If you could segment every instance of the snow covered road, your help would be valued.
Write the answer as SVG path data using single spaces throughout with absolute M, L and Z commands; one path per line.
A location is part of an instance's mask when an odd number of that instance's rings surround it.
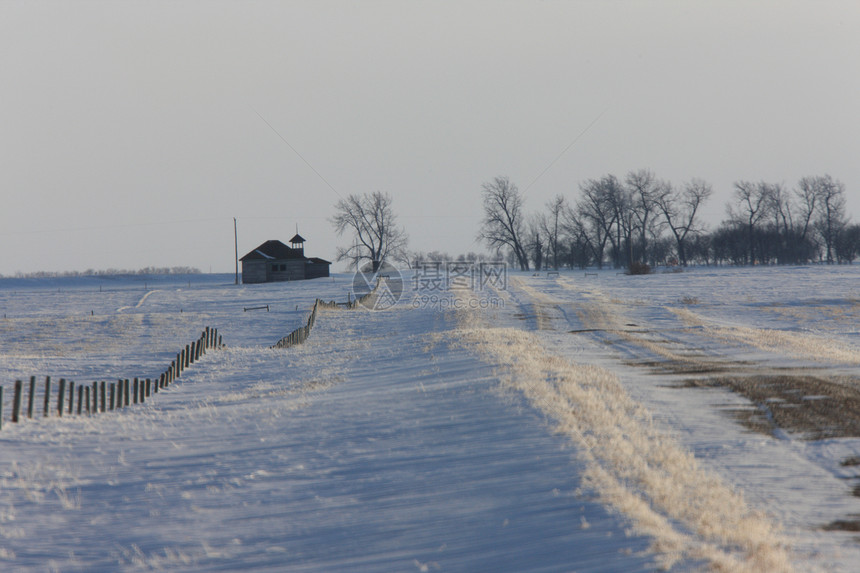
M 626 277 L 608 271 L 587 277 L 572 272 L 553 279 L 517 273 L 498 295 L 505 304 L 485 311 L 426 308 L 407 297 L 387 312 L 323 310 L 307 343 L 287 349 L 270 349 L 272 344 L 304 322 L 315 298 L 346 300 L 351 276 L 276 285 L 233 286 L 228 276 L 181 279 L 119 279 L 99 284 L 83 279 L 0 281 L 2 385 L 34 375 L 90 381 L 153 374 L 165 368 L 179 347 L 208 325 L 218 327 L 228 347 L 208 354 L 168 389 L 144 404 L 97 417 L 37 418 L 9 425 L 7 397 L 0 443 L 0 569 L 16 571 L 588 571 L 687 570 L 853 571 L 860 549 L 849 526 L 860 512 L 860 500 L 850 494 L 859 477 L 860 440 L 846 429 L 825 439 L 828 407 L 819 408 L 815 435 L 783 424 L 782 413 L 834 399 L 808 391 L 793 402 L 790 383 L 775 387 L 773 374 L 817 376 L 850 393 L 856 387 L 860 270 L 810 269 L 702 269 L 678 274 Z
M 0 431 L 0 555 L 9 571 L 106 571 L 127 570 L 202 571 L 590 571 L 654 569 L 646 538 L 626 535 L 627 522 L 579 490 L 581 465 L 566 438 L 550 434 L 544 418 L 515 393 L 501 391 L 493 371 L 468 350 L 448 343 L 445 333 L 454 327 L 449 315 L 405 308 L 382 312 L 325 310 L 306 344 L 286 350 L 231 343 L 226 349 L 208 354 L 184 374 L 181 381 L 142 406 L 92 418 L 35 419 Z M 248 336 L 275 339 L 289 327 L 262 313 Z M 207 294 L 178 294 L 188 313 L 206 310 L 190 301 L 214 295 L 214 286 Z M 159 292 L 133 311 L 156 313 L 165 302 Z M 232 316 L 233 332 L 242 335 L 246 314 Z M 208 320 L 229 319 L 208 308 Z M 230 326 L 220 327 L 230 341 Z

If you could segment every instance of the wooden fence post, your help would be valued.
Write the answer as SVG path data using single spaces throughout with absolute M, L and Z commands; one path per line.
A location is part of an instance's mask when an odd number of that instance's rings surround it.
M 130 406 L 129 402 L 130 398 L 129 394 L 130 386 L 130 380 L 125 378 L 124 383 L 125 386 L 124 391 L 124 396 L 125 406 Z
M 31 375 L 30 381 L 28 403 L 28 418 L 32 418 L 33 416 L 36 377 Z
M 117 397 L 116 408 L 123 408 L 123 382 L 120 378 L 117 383 Z
M 61 378 L 59 382 L 58 394 L 57 403 L 57 409 L 58 417 L 62 417 L 65 404 L 65 384 L 66 382 L 64 378 Z
M 90 398 L 90 387 L 88 384 L 85 388 L 86 413 L 89 415 L 90 413 L 90 405 L 91 407 Z
M 83 392 L 84 388 L 84 383 L 78 386 L 77 414 L 77 415 L 81 415 L 82 414 Z
M 151 380 L 150 378 L 146 378 L 145 389 L 145 397 L 148 397 L 147 398 L 151 396 Z
M 16 424 L 19 420 L 19 418 L 21 403 L 22 383 L 20 380 L 16 380 L 14 388 L 13 408 L 12 413 L 12 422 Z
M 133 404 L 137 404 L 138 402 L 138 394 L 139 380 L 136 376 L 133 381 Z
M 106 382 L 101 380 L 100 384 L 101 406 L 100 412 L 107 412 L 106 395 Z
M 94 414 L 98 413 L 98 383 L 94 381 L 92 385 L 92 396 L 91 413 Z
M 69 396 L 68 413 L 69 415 L 73 414 L 74 396 L 74 391 L 75 385 L 74 381 L 69 381 Z
M 116 383 L 112 382 L 110 383 L 109 402 L 109 408 L 112 412 L 115 408 L 115 399 L 116 387 Z
M 51 383 L 50 376 L 46 376 L 45 389 L 43 411 L 43 417 L 49 417 L 49 409 L 50 391 Z

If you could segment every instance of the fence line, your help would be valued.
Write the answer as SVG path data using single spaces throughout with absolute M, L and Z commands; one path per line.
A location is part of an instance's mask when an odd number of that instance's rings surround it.
M 335 302 L 325 302 L 320 299 L 316 299 L 312 310 L 306 324 L 300 327 L 278 341 L 272 348 L 287 348 L 304 342 L 308 337 L 315 323 L 317 312 L 319 308 L 335 308 L 339 305 Z
M 52 381 L 50 376 L 45 377 L 42 401 L 42 418 L 50 417 L 52 412 L 59 418 L 64 415 L 93 415 L 121 409 L 131 405 L 141 403 L 179 379 L 182 373 L 211 349 L 218 349 L 224 346 L 218 330 L 207 326 L 198 338 L 181 349 L 164 371 L 154 378 L 133 377 L 133 386 L 129 378 L 119 379 L 115 382 L 94 381 L 91 386 L 83 383 L 76 385 L 74 381 L 68 381 L 64 378 L 59 379 L 56 392 L 52 392 Z M 11 404 L 10 421 L 15 424 L 23 421 L 25 415 L 31 420 L 34 416 L 34 406 L 38 389 L 35 376 L 30 376 L 26 406 L 26 414 L 23 410 L 24 384 L 22 380 L 15 380 Z M 0 430 L 3 426 L 4 392 L 0 385 Z
M 321 299 L 316 299 L 309 317 L 306 324 L 300 327 L 278 341 L 272 348 L 285 348 L 304 343 L 310 334 L 315 322 L 318 309 L 323 308 L 336 308 L 343 307 L 347 309 L 354 309 L 361 305 L 374 294 L 379 285 L 379 279 L 373 289 L 369 292 L 355 299 L 349 298 L 346 303 L 338 303 L 334 301 L 330 301 L 326 302 Z
M 222 337 L 217 330 L 207 326 L 200 336 L 180 350 L 164 371 L 154 378 L 133 378 L 133 385 L 129 378 L 119 379 L 115 382 L 96 381 L 90 386 L 59 378 L 56 395 L 51 391 L 52 383 L 50 375 L 45 377 L 42 406 L 42 418 L 50 417 L 53 410 L 58 418 L 65 412 L 69 415 L 93 415 L 117 410 L 140 403 L 179 379 L 182 373 L 197 361 L 209 350 L 223 347 Z M 373 289 L 361 297 L 351 298 L 345 303 L 316 299 L 307 323 L 277 342 L 272 348 L 287 348 L 304 342 L 308 337 L 315 323 L 317 313 L 319 308 L 337 308 L 356 309 L 374 294 L 379 285 L 379 279 Z M 23 381 L 15 380 L 10 419 L 12 423 L 19 423 L 24 416 L 22 412 L 24 387 Z M 38 389 L 35 376 L 30 376 L 26 418 L 34 418 L 34 406 Z M 0 384 L 0 430 L 3 426 L 4 390 Z M 263 307 L 245 308 L 243 311 L 269 309 L 267 305 Z M 52 398 L 56 408 L 51 408 Z

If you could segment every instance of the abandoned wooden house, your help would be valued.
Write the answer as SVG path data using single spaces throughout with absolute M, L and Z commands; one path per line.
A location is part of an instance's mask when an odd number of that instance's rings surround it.
M 316 257 L 309 258 L 304 255 L 304 239 L 297 233 L 290 241 L 290 247 L 278 240 L 268 240 L 241 258 L 242 266 L 242 281 L 246 284 L 311 279 L 329 276 L 330 262 Z

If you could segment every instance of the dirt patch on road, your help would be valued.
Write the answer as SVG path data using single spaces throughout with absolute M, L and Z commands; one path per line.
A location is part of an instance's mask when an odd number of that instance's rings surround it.
M 860 519 L 852 519 L 850 520 L 838 520 L 822 527 L 823 531 L 837 531 L 860 532 Z
M 809 375 L 786 374 L 739 376 L 720 376 L 702 379 L 689 379 L 682 384 L 686 387 L 726 387 L 744 396 L 753 404 L 754 408 L 730 411 L 739 421 L 751 430 L 771 435 L 778 429 L 796 434 L 810 440 L 841 437 L 860 437 L 860 378 L 826 378 Z
M 687 379 L 680 386 L 690 388 L 728 388 L 749 400 L 751 404 L 746 408 L 731 408 L 724 410 L 749 430 L 771 436 L 780 432 L 786 432 L 807 440 L 860 437 L 860 379 L 852 377 L 812 375 L 787 372 L 783 373 L 722 375 L 704 378 Z M 860 532 L 860 516 L 850 515 L 848 519 L 837 520 L 820 527 L 825 531 Z M 860 467 L 860 456 L 850 456 L 841 462 L 842 467 Z M 853 496 L 860 497 L 860 485 L 856 485 L 850 490 Z

